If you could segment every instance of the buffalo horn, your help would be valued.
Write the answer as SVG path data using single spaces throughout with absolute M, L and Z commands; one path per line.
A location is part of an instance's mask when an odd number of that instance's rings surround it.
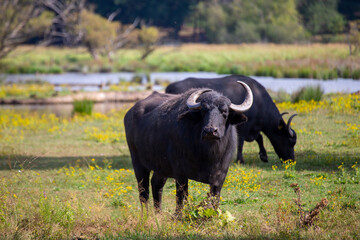
M 236 81 L 240 84 L 245 88 L 247 93 L 246 96 L 246 97 L 243 103 L 239 105 L 234 105 L 236 104 L 231 103 L 230 108 L 235 111 L 240 112 L 244 112 L 250 109 L 253 103 L 253 95 L 251 90 L 249 86 L 243 82 L 241 81 Z
M 293 118 L 293 117 L 297 116 L 297 114 L 294 114 L 291 116 L 290 117 L 287 124 L 287 128 L 291 137 L 293 137 L 294 133 L 293 135 L 293 129 L 292 131 L 290 127 L 291 123 L 291 122 Z
M 288 112 L 284 112 L 280 114 L 282 115 L 281 116 L 285 115 L 286 114 L 290 114 Z
M 200 89 L 202 90 L 198 90 L 192 93 L 187 100 L 186 105 L 187 103 L 188 108 L 192 110 L 196 110 L 201 109 L 201 103 L 196 102 L 196 101 L 200 95 L 206 92 L 213 91 L 209 89 Z

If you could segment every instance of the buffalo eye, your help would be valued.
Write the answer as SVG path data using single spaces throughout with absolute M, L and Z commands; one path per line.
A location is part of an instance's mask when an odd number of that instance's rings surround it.
M 221 114 L 224 118 L 227 118 L 228 116 L 228 109 L 223 107 L 224 108 L 219 108 L 219 110 Z

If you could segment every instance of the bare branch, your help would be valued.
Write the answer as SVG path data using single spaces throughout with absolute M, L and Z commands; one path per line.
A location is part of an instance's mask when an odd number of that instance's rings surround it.
M 111 16 L 108 17 L 108 21 L 113 21 L 113 20 L 121 11 L 121 9 L 117 9 L 116 11 L 109 15 Z

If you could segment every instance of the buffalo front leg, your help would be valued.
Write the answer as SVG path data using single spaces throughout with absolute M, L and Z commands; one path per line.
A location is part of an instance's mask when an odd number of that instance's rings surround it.
M 167 178 L 163 177 L 155 172 L 154 173 L 151 179 L 152 192 L 153 196 L 155 210 L 157 213 L 161 211 L 161 207 L 162 197 L 163 188 L 167 180 Z
M 185 201 L 187 200 L 188 194 L 188 180 L 187 178 L 185 179 L 176 179 L 176 208 L 175 213 L 177 216 L 181 216 L 181 212 L 183 208 L 184 202 Z
M 220 199 L 220 194 L 222 187 L 223 186 L 214 185 L 210 185 L 210 196 L 209 201 L 211 205 L 209 206 L 215 209 L 217 209 L 219 207 Z
M 268 158 L 266 150 L 263 143 L 263 138 L 261 134 L 260 133 L 256 139 L 257 143 L 258 143 L 259 149 L 260 150 L 259 153 L 260 159 L 264 162 L 268 162 Z

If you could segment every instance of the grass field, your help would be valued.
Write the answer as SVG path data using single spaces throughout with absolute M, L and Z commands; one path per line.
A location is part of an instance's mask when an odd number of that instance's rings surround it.
M 281 77 L 294 78 L 292 77 L 326 79 L 333 79 L 338 77 L 360 79 L 360 56 L 349 56 L 347 44 L 318 44 L 296 45 L 253 44 L 231 45 L 186 44 L 177 46 L 159 46 L 156 51 L 143 61 L 141 61 L 141 51 L 137 49 L 121 49 L 115 55 L 112 62 L 105 58 L 95 61 L 84 48 L 66 48 L 42 47 L 34 48 L 30 46 L 20 47 L 6 58 L 0 61 L 0 71 L 6 73 L 47 73 L 76 72 L 106 72 L 110 71 L 151 72 L 196 72 L 200 71 L 217 72 L 223 74 L 236 74 Z
M 222 191 L 220 211 L 212 211 L 199 207 L 209 191 L 207 185 L 191 181 L 189 202 L 184 210 L 182 221 L 173 217 L 175 206 L 175 183 L 170 178 L 164 188 L 163 214 L 155 214 L 151 205 L 148 217 L 141 217 L 136 182 L 125 140 L 123 119 L 126 109 L 106 114 L 94 113 L 90 116 L 58 117 L 51 114 L 39 114 L 31 112 L 17 112 L 13 110 L 0 110 L 0 238 L 11 239 L 360 239 L 360 209 L 360 121 L 360 95 L 327 95 L 322 102 L 277 103 L 280 110 L 300 115 L 293 119 L 293 128 L 297 133 L 296 162 L 280 162 L 267 140 L 265 146 L 269 154 L 269 163 L 262 163 L 257 155 L 258 149 L 256 143 L 246 143 L 244 147 L 246 164 L 240 166 L 235 163 L 231 166 Z M 304 225 L 304 216 L 322 202 L 322 208 L 309 226 Z M 295 193 L 296 183 L 300 190 Z

